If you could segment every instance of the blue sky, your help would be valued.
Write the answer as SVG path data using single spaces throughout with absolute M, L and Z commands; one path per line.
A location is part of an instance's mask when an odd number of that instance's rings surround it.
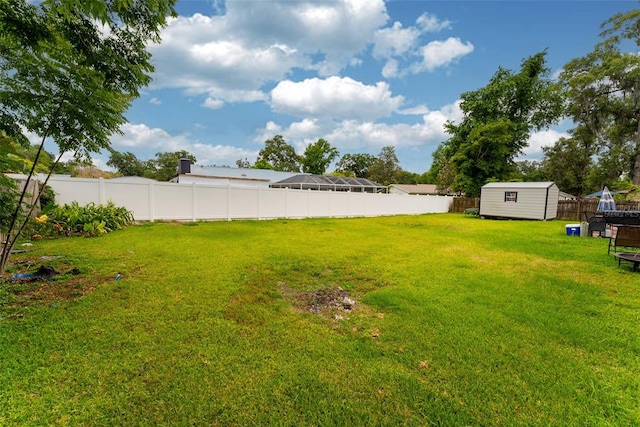
M 430 168 L 433 150 L 447 137 L 442 128 L 444 121 L 460 119 L 458 104 L 461 94 L 484 86 L 499 67 L 518 71 L 521 59 L 546 49 L 548 65 L 556 75 L 569 60 L 587 54 L 599 40 L 600 24 L 612 15 L 639 7 L 637 1 L 502 1 L 264 0 L 178 0 L 178 16 L 163 32 L 163 43 L 151 47 L 156 68 L 153 81 L 126 114 L 129 123 L 122 128 L 124 135 L 112 137 L 113 149 L 132 152 L 145 161 L 157 152 L 187 150 L 196 156 L 200 165 L 235 165 L 236 160 L 246 158 L 253 163 L 265 140 L 279 133 L 301 154 L 306 145 L 323 137 L 341 152 L 378 154 L 383 146 L 394 145 L 402 168 L 419 174 Z M 563 122 L 552 129 L 533 135 L 523 158 L 540 159 L 542 146 L 551 144 L 571 126 Z M 95 157 L 96 165 L 103 166 L 109 156 L 105 152 Z

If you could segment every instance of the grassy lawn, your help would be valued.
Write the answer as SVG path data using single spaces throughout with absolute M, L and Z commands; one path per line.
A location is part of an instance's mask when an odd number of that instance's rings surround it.
M 141 225 L 97 238 L 74 238 L 36 242 L 27 253 L 13 257 L 13 272 L 40 262 L 37 257 L 62 256 L 45 261 L 62 273 L 77 267 L 81 274 L 65 274 L 47 282 L 0 284 L 0 425 L 445 425 L 580 425 L 607 426 L 640 425 L 640 275 L 606 255 L 608 240 L 565 236 L 565 222 L 489 221 L 452 214 L 375 218 L 292 220 Z M 317 290 L 337 293 L 340 286 L 356 304 L 351 311 L 319 303 Z

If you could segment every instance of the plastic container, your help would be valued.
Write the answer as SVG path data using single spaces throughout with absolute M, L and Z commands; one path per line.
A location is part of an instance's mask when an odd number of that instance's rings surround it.
M 588 222 L 581 222 L 580 227 L 580 237 L 589 237 L 589 226 Z
M 566 224 L 566 234 L 569 236 L 580 236 L 580 224 Z

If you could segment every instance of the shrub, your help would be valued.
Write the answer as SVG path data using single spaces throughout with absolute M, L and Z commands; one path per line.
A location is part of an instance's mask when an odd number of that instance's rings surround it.
M 116 230 L 122 229 L 133 222 L 133 214 L 124 207 L 117 207 L 111 201 L 106 205 L 98 205 L 91 203 L 83 207 L 79 206 L 78 202 L 74 202 L 69 205 L 57 206 L 49 210 L 46 215 L 35 218 L 35 234 L 46 235 L 58 235 L 62 234 L 69 235 L 81 234 L 87 236 L 95 236 Z

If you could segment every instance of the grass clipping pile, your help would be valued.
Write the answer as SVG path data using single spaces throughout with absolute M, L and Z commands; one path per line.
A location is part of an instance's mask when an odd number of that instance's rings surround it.
M 329 287 L 313 291 L 305 292 L 295 295 L 293 299 L 295 307 L 301 310 L 310 312 L 321 316 L 338 320 L 342 319 L 347 315 L 351 313 L 355 306 L 355 302 L 351 297 L 349 292 L 338 286 L 336 287 Z

